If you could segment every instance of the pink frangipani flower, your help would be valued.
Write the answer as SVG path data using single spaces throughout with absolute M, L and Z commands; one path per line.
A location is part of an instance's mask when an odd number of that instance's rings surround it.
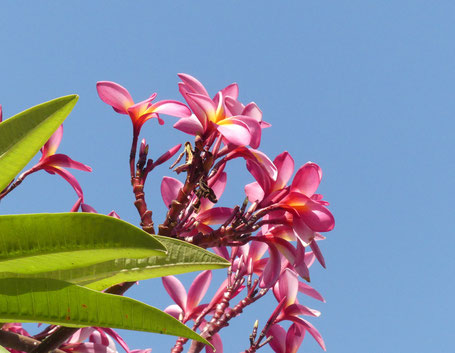
M 190 320 L 195 320 L 201 313 L 208 304 L 198 305 L 206 293 L 211 282 L 212 274 L 210 270 L 207 270 L 200 273 L 194 280 L 187 293 L 182 283 L 174 276 L 170 276 L 162 277 L 163 284 L 167 292 L 176 304 L 168 306 L 164 311 L 185 323 Z M 209 340 L 216 350 L 216 352 L 223 352 L 223 347 L 221 338 L 217 332 Z M 206 353 L 213 353 L 213 350 L 208 346 L 206 346 Z M 203 321 L 201 326 L 202 330 L 206 323 Z M 224 292 L 225 286 L 222 291 L 218 290 L 221 294 Z M 214 298 L 219 296 L 215 295 Z
M 238 85 L 234 83 L 219 91 L 213 99 L 210 97 L 205 88 L 198 80 L 191 76 L 186 74 L 178 74 L 179 78 L 183 81 L 179 83 L 179 90 L 194 113 L 191 117 L 180 119 L 173 127 L 192 135 L 200 136 L 207 141 L 214 134 L 223 136 L 226 143 L 236 146 L 245 146 L 249 145 L 254 148 L 259 147 L 261 136 L 261 127 L 262 113 L 254 102 L 245 107 L 237 101 L 238 95 Z M 228 100 L 229 104 L 225 104 Z
M 109 328 L 87 327 L 79 330 L 66 341 L 59 349 L 63 350 L 67 352 L 90 353 L 118 353 L 118 350 L 115 344 L 114 340 L 118 342 L 123 349 L 128 353 L 132 353 L 128 346 L 121 336 L 113 330 Z M 88 338 L 88 342 L 84 341 Z
M 293 323 L 289 328 L 287 332 L 281 325 L 277 324 L 272 325 L 269 329 L 267 333 L 267 337 L 273 337 L 269 343 L 269 344 L 275 353 L 297 353 L 299 348 L 303 341 L 305 334 L 305 330 L 298 325 Z
M 55 132 L 41 149 L 42 156 L 37 164 L 25 172 L 21 176 L 22 178 L 36 171 L 43 170 L 51 174 L 58 174 L 68 182 L 73 188 L 78 196 L 78 201 L 73 205 L 72 211 L 77 211 L 81 202 L 83 202 L 83 194 L 81 186 L 73 175 L 64 168 L 71 168 L 79 170 L 91 172 L 93 170 L 89 166 L 73 160 L 65 154 L 56 154 L 57 149 L 61 141 L 63 133 L 63 125 L 61 125 Z
M 196 319 L 205 306 L 199 304 L 206 292 L 211 282 L 212 274 L 210 270 L 207 270 L 200 273 L 195 279 L 189 289 L 188 295 L 182 283 L 174 276 L 167 276 L 162 278 L 163 285 L 170 296 L 176 304 L 167 307 L 164 311 L 180 320 L 184 323 L 192 319 Z
M 247 168 L 256 180 L 262 180 L 275 181 L 278 176 L 278 172 L 277 168 L 273 162 L 269 158 L 266 154 L 260 151 L 250 148 L 242 147 L 238 147 L 231 151 L 225 156 L 225 160 L 228 161 L 240 157 L 245 159 Z
M 97 91 L 101 100 L 112 107 L 117 113 L 129 115 L 133 124 L 134 135 L 138 136 L 142 126 L 146 121 L 152 118 L 157 118 L 160 124 L 164 124 L 164 121 L 160 118 L 159 114 L 163 114 L 183 118 L 187 118 L 191 116 L 191 112 L 187 106 L 180 102 L 172 100 L 164 100 L 153 103 L 153 101 L 157 96 L 156 92 L 147 99 L 138 103 L 134 103 L 133 99 L 127 89 L 116 83 L 109 81 L 101 81 L 97 83 Z
M 285 320 L 289 320 L 298 325 L 302 329 L 308 331 L 323 349 L 326 350 L 324 341 L 323 341 L 322 337 L 316 328 L 306 320 L 300 317 L 300 315 L 314 316 L 316 317 L 320 316 L 320 312 L 309 308 L 299 303 L 297 299 L 297 294 L 299 290 L 299 282 L 297 273 L 289 269 L 285 269 L 281 275 L 279 281 L 274 285 L 273 292 L 278 302 L 282 302 L 284 299 L 285 303 L 274 322 L 275 324 Z
M 326 232 L 332 230 L 335 224 L 333 214 L 325 207 L 329 204 L 322 200 L 322 195 L 315 194 L 322 177 L 322 172 L 320 168 L 317 164 L 309 162 L 302 166 L 297 172 L 290 186 L 286 186 L 293 173 L 294 166 L 294 162 L 292 158 L 286 151 L 275 158 L 274 162 L 277 172 L 276 178 L 271 178 L 265 173 L 261 167 L 256 164 L 250 164 L 250 171 L 257 181 L 249 184 L 245 187 L 245 191 L 248 197 L 251 202 L 258 202 L 258 207 L 267 207 L 273 205 L 287 212 L 283 214 L 278 212 L 274 213 L 287 218 L 285 224 L 289 224 L 292 228 L 298 240 L 305 246 L 309 245 L 318 233 L 316 232 Z M 273 215 L 268 217 L 273 220 Z
M 245 190 L 246 194 L 251 202 L 260 201 L 260 206 L 266 206 L 272 203 L 283 194 L 282 190 L 285 190 L 288 182 L 292 176 L 294 169 L 294 160 L 288 152 L 283 152 L 274 159 L 273 163 L 277 171 L 275 180 L 271 178 L 267 178 L 267 175 L 258 177 L 259 171 L 253 174 L 256 178 L 257 181 L 250 184 L 246 185 Z

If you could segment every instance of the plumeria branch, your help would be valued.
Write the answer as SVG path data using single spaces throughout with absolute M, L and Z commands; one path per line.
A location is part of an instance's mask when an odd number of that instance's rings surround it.
M 10 193 L 12 191 L 23 182 L 23 181 L 27 175 L 31 174 L 31 171 L 27 171 L 23 173 L 8 185 L 0 194 L 0 200 Z
M 40 345 L 42 342 L 33 338 L 22 335 L 12 332 L 0 330 L 0 345 L 9 348 L 16 350 L 25 352 L 30 353 Z M 67 353 L 59 349 L 54 349 L 49 352 L 54 353 Z
M 250 337 L 250 348 L 243 353 L 253 353 L 266 344 L 273 338 L 268 337 L 265 342 L 260 343 L 264 337 L 266 337 L 268 331 L 275 321 L 280 312 L 284 306 L 287 298 L 285 296 L 279 303 L 275 310 L 271 315 L 266 324 L 262 330 L 257 340 L 256 340 L 258 324 L 258 321 L 256 321 L 254 326 L 253 331 Z
M 226 291 L 221 302 L 217 306 L 216 311 L 212 318 L 201 334 L 202 337 L 208 339 L 225 327 L 229 325 L 230 320 L 240 315 L 246 307 L 260 299 L 268 292 L 268 288 L 259 290 L 256 289 L 258 283 L 257 280 L 249 290 L 245 298 L 244 298 L 236 305 L 232 308 L 229 308 L 229 302 L 233 292 L 232 289 Z M 199 342 L 193 341 L 188 353 L 198 353 L 204 348 L 204 344 Z M 235 284 L 233 288 L 243 283 L 243 280 L 237 280 L 239 282 Z
M 184 185 L 180 190 L 176 199 L 172 203 L 168 212 L 167 213 L 165 221 L 159 226 L 159 234 L 162 235 L 174 237 L 173 230 L 177 225 L 177 221 L 178 217 L 188 204 L 190 200 L 190 196 L 197 186 L 204 172 L 204 162 L 201 156 L 201 150 L 196 146 L 193 151 L 191 144 L 187 143 L 185 146 L 186 160 L 185 164 L 177 168 L 178 171 L 187 171 L 187 177 Z

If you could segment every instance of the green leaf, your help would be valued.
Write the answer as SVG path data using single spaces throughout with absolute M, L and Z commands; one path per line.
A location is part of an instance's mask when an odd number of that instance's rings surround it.
M 142 259 L 119 259 L 101 264 L 95 265 L 95 267 L 112 267 L 114 275 L 91 283 L 82 282 L 78 284 L 84 284 L 90 288 L 100 290 L 107 288 L 115 284 L 128 281 L 136 281 L 196 271 L 225 268 L 231 264 L 224 258 L 191 244 L 178 240 L 161 236 L 155 236 L 168 250 L 167 257 L 150 257 Z
M 0 353 L 10 353 L 7 349 L 0 345 Z
M 26 165 L 46 142 L 54 132 L 63 122 L 73 108 L 77 101 L 78 95 L 69 95 L 52 100 L 33 107 L 22 112 L 6 120 L 0 124 L 0 191 L 4 189 Z
M 206 250 L 185 242 L 167 237 L 155 236 L 168 250 L 166 257 L 158 257 L 154 256 L 140 259 L 122 258 L 95 264 L 89 266 L 61 271 L 55 271 L 26 276 L 31 278 L 36 277 L 42 277 L 62 280 L 81 285 L 97 290 L 102 290 L 119 283 L 136 281 L 165 276 L 197 271 L 213 269 L 218 269 L 228 267 L 230 263 L 223 258 Z M 14 277 L 10 273 L 6 273 L 2 277 Z
M 73 269 L 124 257 L 137 259 L 152 256 L 165 256 L 165 247 L 156 239 L 140 229 L 124 221 L 115 218 L 97 214 L 87 213 L 61 213 L 55 214 L 6 215 L 0 216 L 0 272 L 23 274 L 38 274 L 44 272 Z M 4 274 L 0 277 L 9 276 Z
M 15 278 L 0 279 L 0 322 L 37 322 L 74 327 L 93 326 L 152 332 L 190 338 L 208 344 L 203 338 L 171 316 L 153 307 L 133 299 L 121 296 L 103 293 L 62 281 L 42 278 L 33 279 Z

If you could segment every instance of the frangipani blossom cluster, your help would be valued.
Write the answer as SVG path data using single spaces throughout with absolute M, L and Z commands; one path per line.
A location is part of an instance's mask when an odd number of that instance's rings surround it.
M 253 305 L 271 291 L 278 305 L 270 310 L 270 316 L 258 335 L 258 323 L 254 323 L 249 346 L 244 349 L 246 353 L 256 352 L 267 344 L 277 353 L 294 353 L 298 351 L 307 332 L 325 350 L 325 343 L 312 322 L 321 313 L 305 305 L 305 297 L 325 302 L 320 293 L 309 285 L 311 265 L 316 261 L 325 268 L 325 261 L 318 243 L 326 238 L 323 233 L 331 231 L 335 224 L 329 205 L 317 191 L 322 179 L 322 170 L 315 162 L 308 162 L 297 168 L 293 157 L 286 151 L 278 151 L 274 160 L 260 150 L 263 129 L 272 126 L 263 121 L 263 113 L 255 102 L 243 103 L 239 98 L 239 86 L 234 82 L 211 96 L 202 83 L 188 74 L 179 74 L 178 90 L 184 102 L 169 100 L 156 101 L 157 94 L 153 93 L 148 99 L 136 103 L 126 88 L 117 83 L 106 81 L 97 82 L 96 88 L 100 99 L 118 113 L 129 116 L 133 129 L 129 163 L 131 182 L 142 229 L 149 233 L 175 238 L 213 251 L 230 262 L 226 278 L 219 286 L 214 296 L 204 302 L 204 297 L 212 281 L 212 271 L 204 271 L 197 276 L 187 292 L 181 282 L 174 276 L 163 277 L 162 281 L 166 291 L 175 303 L 168 306 L 165 311 L 186 325 L 193 324 L 192 328 L 212 343 L 217 352 L 224 351 L 220 331 L 240 315 L 246 307 Z M 42 156 L 38 163 L 22 175 L 22 179 L 27 175 L 40 170 L 59 175 L 69 182 L 79 198 L 71 210 L 96 213 L 95 209 L 86 203 L 80 184 L 65 168 L 91 171 L 90 167 L 56 152 L 62 137 L 63 129 L 61 126 L 41 149 Z M 67 352 L 97 352 L 116 353 L 114 339 L 129 353 L 148 353 L 148 351 L 130 351 L 119 335 L 110 329 L 86 328 L 67 340 L 60 348 Z M 140 141 L 142 125 L 155 117 L 161 126 L 166 124 L 163 115 L 174 116 L 173 127 L 192 139 L 161 151 L 150 151 L 145 138 Z M 167 213 L 163 221 L 156 228 L 152 211 L 148 208 L 144 189 L 149 172 L 172 159 L 173 176 L 163 176 L 159 190 Z M 229 162 L 238 158 L 243 159 L 252 181 L 244 186 L 245 196 L 235 205 L 220 208 L 217 204 L 229 186 Z M 171 353 L 183 352 L 188 340 L 178 338 Z M 203 343 L 193 342 L 188 347 L 188 353 L 197 353 L 204 349 Z M 10 330 L 22 330 L 22 327 L 12 325 Z M 214 352 L 210 347 L 205 347 L 206 352 Z M 9 189 L 0 194 L 0 200 Z M 114 211 L 110 216 L 119 217 Z
M 192 319 L 205 337 L 219 341 L 218 331 L 230 320 L 241 313 L 243 306 L 249 305 L 271 290 L 279 303 L 263 331 L 269 338 L 271 347 L 277 352 L 296 352 L 307 331 L 325 349 L 322 337 L 313 325 L 301 316 L 320 316 L 319 312 L 298 302 L 297 295 L 299 291 L 319 300 L 323 300 L 322 296 L 299 278 L 309 281 L 309 268 L 316 258 L 325 268 L 325 262 L 317 242 L 326 238 L 321 233 L 334 229 L 334 219 L 321 195 L 316 193 L 322 178 L 321 168 L 315 163 L 309 162 L 300 167 L 294 175 L 295 163 L 289 152 L 281 152 L 273 161 L 259 150 L 263 128 L 271 126 L 262 120 L 262 112 L 254 102 L 245 104 L 240 101 L 238 84 L 232 83 L 211 96 L 201 82 L 187 74 L 179 74 L 178 89 L 187 105 L 174 101 L 163 101 L 152 104 L 155 93 L 148 100 L 135 104 L 127 90 L 116 83 L 103 81 L 96 85 L 101 99 L 119 113 L 129 115 L 133 124 L 133 141 L 145 121 L 156 117 L 163 124 L 160 113 L 178 117 L 173 127 L 194 137 L 194 145 L 187 143 L 175 166 L 184 155 L 185 162 L 174 169 L 177 174 L 187 174 L 184 182 L 169 176 L 163 177 L 161 185 L 161 195 L 168 212 L 165 220 L 159 227 L 159 234 L 173 237 L 212 249 L 232 263 L 226 281 L 221 285 L 218 297 L 203 305 L 199 304 L 210 281 L 210 272 L 204 272 L 198 276 L 187 294 L 182 285 L 175 277 L 164 278 L 163 283 L 175 304 L 165 309 L 186 324 Z M 224 170 L 227 164 L 235 158 L 244 158 L 247 169 L 255 180 L 245 186 L 246 201 L 234 207 L 216 207 L 228 183 L 228 173 Z M 137 167 L 131 175 L 139 184 L 148 174 L 145 149 L 143 141 Z M 292 322 L 283 342 L 282 320 Z M 233 307 L 231 300 L 245 291 L 247 296 Z M 248 352 L 253 352 L 260 348 L 261 342 L 252 342 Z M 173 352 L 182 351 L 182 341 L 176 343 Z M 194 343 L 189 352 L 201 351 Z M 143 226 L 151 227 L 143 222 Z

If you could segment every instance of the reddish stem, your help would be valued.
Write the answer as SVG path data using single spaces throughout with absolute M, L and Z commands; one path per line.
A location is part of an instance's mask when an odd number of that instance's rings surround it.
M 34 172 L 35 171 L 33 168 L 23 173 L 14 181 L 9 184 L 0 194 L 0 200 L 3 198 L 12 191 L 18 186 L 20 185 L 27 175 L 28 175 Z

